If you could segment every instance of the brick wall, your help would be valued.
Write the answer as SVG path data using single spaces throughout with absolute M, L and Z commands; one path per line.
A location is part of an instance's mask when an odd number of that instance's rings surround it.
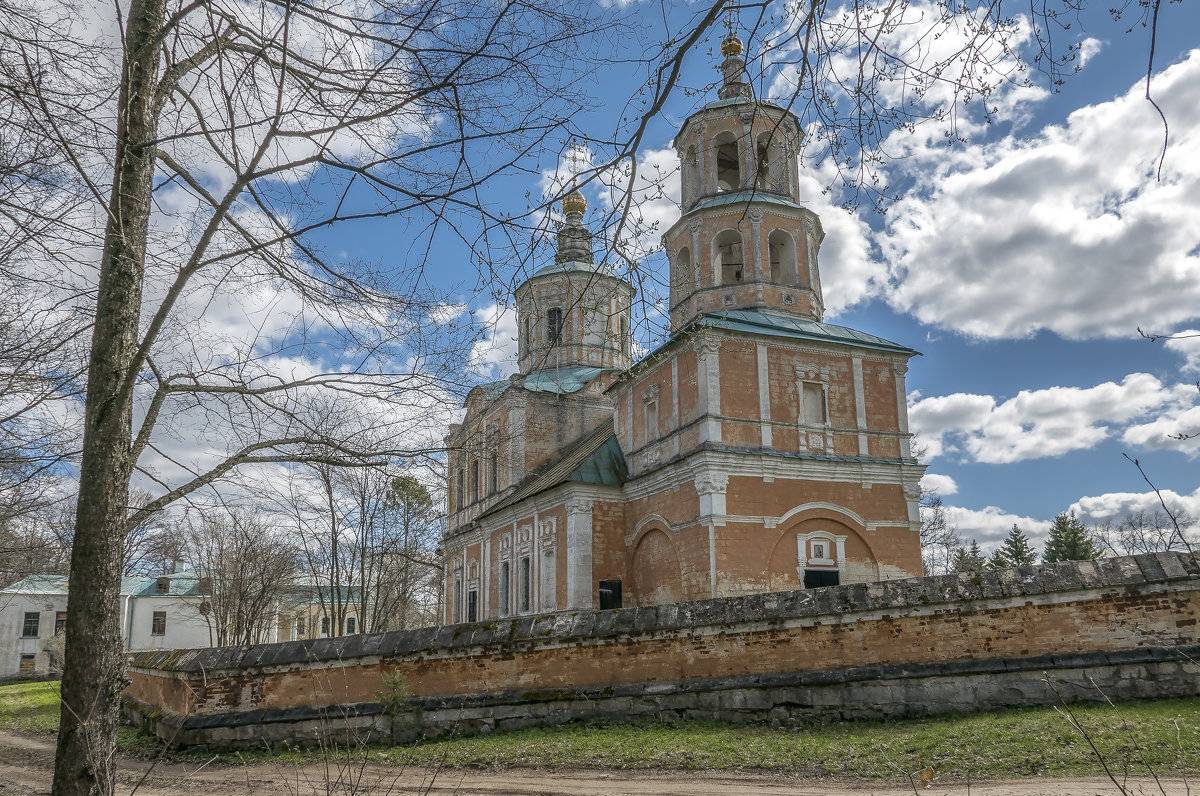
M 1051 702 L 1060 698 L 1101 698 L 1093 680 L 1113 699 L 1200 693 L 1198 618 L 1200 614 L 1200 562 L 1184 554 L 1153 555 L 767 594 L 600 612 L 571 612 L 385 634 L 257 646 L 139 654 L 131 657 L 125 714 L 182 744 L 236 745 L 311 738 L 313 732 L 393 734 L 398 738 L 559 723 L 574 719 L 669 719 L 693 717 L 786 722 L 829 716 L 896 715 Z M 383 675 L 393 670 L 404 675 L 413 696 L 400 715 L 386 715 L 378 701 Z

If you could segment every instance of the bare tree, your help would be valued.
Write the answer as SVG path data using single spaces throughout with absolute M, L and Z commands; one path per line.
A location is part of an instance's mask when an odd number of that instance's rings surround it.
M 187 555 L 198 577 L 204 601 L 199 609 L 209 627 L 212 638 L 218 646 L 234 644 L 250 645 L 270 641 L 270 632 L 276 626 L 279 612 L 288 607 L 297 567 L 297 551 L 293 543 L 263 515 L 245 510 L 234 509 L 224 513 L 206 513 L 197 520 L 189 522 L 186 532 Z
M 1121 518 L 1115 525 L 1109 522 L 1093 530 L 1094 535 L 1113 555 L 1130 555 L 1177 550 L 1193 551 L 1195 541 L 1189 532 L 1197 522 L 1185 509 L 1176 508 L 1172 513 L 1159 509 L 1133 511 Z
M 947 512 L 941 496 L 923 489 L 920 500 L 921 529 L 920 536 L 924 575 L 942 575 L 956 571 L 954 562 L 956 553 L 963 548 L 963 540 L 956 525 L 948 523 Z

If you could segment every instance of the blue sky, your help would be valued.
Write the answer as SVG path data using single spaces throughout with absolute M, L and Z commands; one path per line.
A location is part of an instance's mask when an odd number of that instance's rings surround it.
M 893 134 L 886 142 L 891 159 L 882 167 L 897 197 L 882 215 L 865 209 L 851 215 L 836 206 L 842 195 L 820 191 L 834 182 L 830 164 L 807 152 L 801 167 L 809 177 L 808 197 L 828 230 L 820 261 L 830 321 L 876 333 L 923 351 L 909 370 L 910 411 L 930 468 L 929 486 L 938 488 L 962 534 L 990 547 L 1017 521 L 1039 545 L 1054 514 L 1072 508 L 1094 523 L 1158 503 L 1124 453 L 1139 459 L 1173 504 L 1200 515 L 1200 443 L 1170 441 L 1168 432 L 1200 432 L 1200 339 L 1147 342 L 1136 329 L 1175 334 L 1200 328 L 1200 50 L 1191 52 L 1200 20 L 1196 3 L 1174 2 L 1162 6 L 1155 58 L 1155 94 L 1171 125 L 1161 181 L 1156 179 L 1162 124 L 1143 96 L 1150 32 L 1097 8 L 1058 34 L 1058 47 L 1081 43 L 1081 70 L 1052 92 L 1044 76 L 1030 72 L 1033 86 L 1003 85 L 995 94 L 995 122 L 982 124 L 975 107 L 960 108 L 961 129 L 969 140 L 947 148 L 935 129 Z M 446 239 L 428 279 L 491 325 L 476 352 L 481 380 L 513 372 L 514 320 L 480 282 L 461 245 Z M 640 242 L 650 248 L 674 217 L 678 183 L 670 141 L 681 121 L 713 93 L 678 91 L 651 128 L 639 161 L 645 173 L 661 168 L 665 197 L 641 202 L 641 217 L 660 226 Z M 618 126 L 638 70 L 625 62 L 578 75 L 597 100 L 577 121 L 602 138 Z M 522 175 L 498 184 L 486 200 L 518 214 L 552 190 L 553 178 L 568 168 L 551 153 Z M 394 261 L 401 230 L 377 226 L 345 233 L 326 242 L 345 256 Z M 685 62 L 684 85 L 697 90 L 716 80 L 715 33 Z M 644 15 L 646 40 L 685 23 L 696 7 L 674 4 L 665 19 L 659 6 L 633 4 L 629 10 Z M 590 223 L 602 226 L 612 196 L 597 183 L 584 189 L 592 205 Z M 786 87 L 786 80 L 768 63 L 755 88 L 765 96 Z M 637 267 L 660 283 L 664 260 L 653 250 Z M 641 330 L 647 344 L 662 332 L 652 309 Z M 513 266 L 507 276 L 517 282 L 527 266 Z

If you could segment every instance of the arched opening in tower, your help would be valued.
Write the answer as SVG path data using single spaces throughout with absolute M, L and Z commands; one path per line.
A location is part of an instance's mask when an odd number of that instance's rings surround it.
M 771 231 L 768 237 L 768 247 L 771 277 L 772 282 L 791 285 L 799 284 L 797 262 L 797 253 L 795 241 L 790 234 L 783 230 L 777 229 Z
M 781 148 L 777 136 L 769 132 L 765 132 L 759 135 L 756 144 L 756 187 L 761 190 L 767 190 L 775 192 L 786 192 L 786 178 Z
M 716 258 L 716 273 L 719 279 L 719 284 L 731 284 L 743 282 L 744 277 L 744 267 L 743 248 L 741 234 L 735 230 L 726 230 L 719 234 L 715 240 Z
M 714 139 L 717 192 L 737 191 L 741 186 L 740 163 L 737 141 L 733 134 L 728 132 L 722 132 Z

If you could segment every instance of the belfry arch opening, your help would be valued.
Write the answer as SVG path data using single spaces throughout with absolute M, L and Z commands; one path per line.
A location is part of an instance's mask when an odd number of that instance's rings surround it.
M 797 264 L 797 250 L 795 242 L 791 235 L 783 230 L 777 229 L 771 231 L 768 237 L 768 249 L 770 266 L 771 282 L 790 285 L 799 285 L 799 276 Z
M 680 249 L 676 256 L 673 271 L 673 287 L 681 296 L 687 293 L 692 281 L 692 265 L 690 252 L 689 248 L 685 246 Z
M 714 157 L 716 169 L 716 186 L 717 192 L 737 191 L 741 186 L 741 171 L 737 140 L 732 133 L 722 132 L 714 138 Z
M 756 187 L 761 190 L 765 190 L 782 193 L 787 191 L 787 181 L 784 166 L 784 159 L 780 143 L 779 136 L 770 132 L 764 132 L 759 135 L 756 142 Z
M 681 169 L 682 185 L 682 204 L 685 209 L 690 207 L 694 203 L 700 192 L 698 160 L 696 147 L 694 145 L 689 147 L 683 158 Z
M 714 259 L 715 271 L 719 284 L 734 284 L 744 281 L 744 262 L 742 238 L 740 233 L 736 230 L 725 230 L 718 235 L 714 242 L 715 255 Z

